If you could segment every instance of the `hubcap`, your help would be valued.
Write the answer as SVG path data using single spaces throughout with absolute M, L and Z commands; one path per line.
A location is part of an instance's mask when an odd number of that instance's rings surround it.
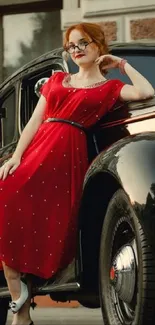
M 110 272 L 110 279 L 113 286 L 118 295 L 118 297 L 126 303 L 131 303 L 132 300 L 134 295 L 136 280 L 136 260 L 133 248 L 129 245 L 126 245 L 121 248 L 116 255 L 113 260 L 112 265 Z

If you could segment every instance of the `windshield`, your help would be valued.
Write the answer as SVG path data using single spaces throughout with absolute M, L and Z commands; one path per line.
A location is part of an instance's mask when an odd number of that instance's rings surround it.
M 114 49 L 113 54 L 117 56 L 122 57 L 125 59 L 137 70 L 145 77 L 147 78 L 154 88 L 155 88 L 155 54 L 153 57 L 153 51 L 150 53 L 146 53 L 142 55 L 141 53 L 135 54 L 126 54 L 127 52 L 119 50 L 119 54 L 115 52 L 115 50 Z M 119 70 L 117 69 L 111 69 L 107 75 L 105 76 L 109 79 L 119 79 L 126 83 L 131 83 L 130 79 L 125 75 L 120 74 Z M 68 63 L 69 72 L 73 73 L 77 73 L 78 71 L 78 66 L 70 59 L 69 58 Z M 121 51 L 121 56 L 120 54 Z
M 137 70 L 145 77 L 147 78 L 154 88 L 155 88 L 155 54 L 154 56 L 148 55 L 146 56 L 142 55 L 138 54 L 140 55 L 124 55 L 123 58 L 124 58 Z M 113 69 L 107 74 L 107 78 L 112 79 L 121 79 L 123 82 L 128 83 L 132 83 L 126 75 L 119 74 L 121 73 L 117 70 L 119 69 Z

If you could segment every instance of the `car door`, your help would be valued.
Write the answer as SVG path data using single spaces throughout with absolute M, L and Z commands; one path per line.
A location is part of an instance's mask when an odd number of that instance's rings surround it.
M 22 83 L 21 104 L 21 108 L 19 114 L 19 132 L 21 133 L 23 129 L 29 120 L 35 108 L 39 98 L 39 88 L 49 79 L 55 72 L 62 71 L 57 69 L 58 70 L 52 69 L 54 68 L 50 66 L 43 69 L 44 70 L 36 69 L 30 74 L 27 75 L 23 78 Z
M 3 157 L 3 155 L 7 155 L 11 153 L 14 149 L 16 141 L 16 128 L 17 124 L 16 115 L 16 89 L 14 85 L 10 87 L 6 88 L 5 92 L 0 96 L 0 157 Z

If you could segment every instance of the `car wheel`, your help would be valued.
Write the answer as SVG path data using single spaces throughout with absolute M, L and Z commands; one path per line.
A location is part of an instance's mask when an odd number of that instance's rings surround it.
M 0 298 L 0 325 L 6 325 L 7 319 L 8 310 L 9 306 L 9 301 L 8 299 L 4 299 Z
M 114 195 L 109 203 L 103 226 L 101 237 L 99 275 L 100 297 L 103 319 L 105 325 L 152 325 L 155 321 L 155 259 L 145 234 L 145 229 L 142 229 L 141 225 L 135 213 L 127 196 L 123 190 L 119 189 Z

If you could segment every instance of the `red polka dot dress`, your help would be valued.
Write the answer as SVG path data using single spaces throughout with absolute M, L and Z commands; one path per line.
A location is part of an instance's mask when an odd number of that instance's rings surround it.
M 43 122 L 32 141 L 24 153 L 22 159 L 21 164 L 13 174 L 8 176 L 5 181 L 0 180 L 0 259 L 14 269 L 22 273 L 30 273 L 46 279 L 49 278 L 59 270 L 65 268 L 71 261 L 75 255 L 76 247 L 76 237 L 78 213 L 78 209 L 81 197 L 83 181 L 88 165 L 86 136 L 84 131 L 69 124 L 57 122 Z M 66 73 L 62 72 L 58 72 L 52 76 L 42 88 L 42 94 L 46 99 L 46 107 L 44 121 L 50 117 L 66 119 L 80 124 L 87 128 L 93 125 L 112 108 L 118 97 L 123 84 L 118 80 L 110 80 L 105 83 L 92 88 L 81 88 L 65 87 L 63 83 Z

